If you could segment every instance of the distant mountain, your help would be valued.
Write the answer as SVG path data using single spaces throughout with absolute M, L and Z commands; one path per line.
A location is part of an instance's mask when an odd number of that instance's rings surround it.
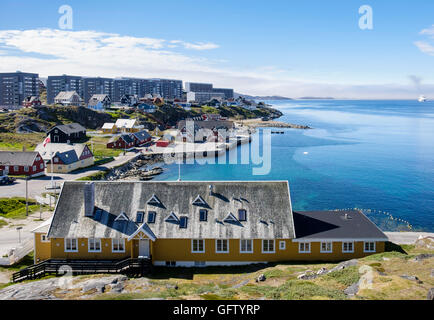
M 292 100 L 294 99 L 286 97 L 278 96 L 253 96 L 236 93 L 234 93 L 234 97 L 236 98 L 241 97 L 248 100 Z
M 301 97 L 298 99 L 307 100 L 334 100 L 334 98 L 332 97 Z

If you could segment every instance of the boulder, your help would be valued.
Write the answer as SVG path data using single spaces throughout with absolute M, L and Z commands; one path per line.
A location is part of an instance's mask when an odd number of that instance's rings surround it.
M 256 279 L 260 282 L 262 282 L 266 280 L 266 276 L 263 274 L 262 274 Z
M 318 270 L 316 274 L 318 275 L 322 275 L 328 273 L 328 270 L 326 268 L 322 268 Z
M 421 255 L 417 255 L 414 259 L 414 261 L 419 262 L 424 260 L 429 259 L 434 257 L 434 254 L 419 254 Z
M 344 293 L 349 296 L 353 296 L 357 294 L 359 290 L 359 282 L 355 283 L 348 287 L 344 290 Z
M 333 272 L 335 271 L 342 270 L 351 266 L 357 266 L 358 264 L 358 259 L 353 259 L 341 263 L 336 266 L 337 267 L 332 268 L 329 272 Z
M 431 288 L 428 292 L 427 296 L 427 300 L 434 300 L 434 288 Z
M 416 276 L 401 275 L 400 277 L 404 279 L 417 282 L 418 284 L 422 284 L 423 282 Z

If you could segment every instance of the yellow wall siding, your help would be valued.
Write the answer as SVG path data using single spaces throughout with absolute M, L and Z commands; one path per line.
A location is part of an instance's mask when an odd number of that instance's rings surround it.
M 54 164 L 53 169 L 53 173 L 66 173 L 82 168 L 90 166 L 94 164 L 94 157 L 90 157 L 83 160 L 80 160 L 69 165 L 59 164 Z M 47 164 L 46 167 L 46 173 L 51 173 L 51 164 Z
M 316 261 L 320 260 L 327 261 L 337 261 L 363 257 L 373 253 L 364 253 L 363 248 L 364 242 L 356 242 L 354 245 L 354 253 L 342 253 L 342 242 L 333 242 L 333 253 L 320 253 L 320 242 L 311 243 L 311 253 L 299 253 L 299 244 L 290 240 L 285 240 L 277 239 L 275 242 L 275 253 L 262 253 L 262 240 L 258 239 L 253 240 L 253 253 L 240 253 L 240 241 L 236 239 L 229 240 L 229 253 L 216 253 L 215 243 L 215 239 L 205 239 L 205 253 L 191 253 L 191 239 L 157 239 L 153 244 L 153 260 L 156 261 L 271 261 Z M 377 242 L 376 249 L 376 253 L 384 251 L 384 242 Z M 286 241 L 286 249 L 280 251 L 279 246 L 280 241 Z
M 275 240 L 275 253 L 262 253 L 262 240 L 258 239 L 253 240 L 253 253 L 240 253 L 240 241 L 236 239 L 229 240 L 229 253 L 216 253 L 216 243 L 215 239 L 205 239 L 205 253 L 192 253 L 192 243 L 191 239 L 158 239 L 154 242 L 150 241 L 150 251 L 153 261 L 227 261 L 252 262 L 303 261 L 337 261 L 363 257 L 373 253 L 365 253 L 363 249 L 364 242 L 354 242 L 354 253 L 342 253 L 342 242 L 333 242 L 333 253 L 320 253 L 320 242 L 311 242 L 311 253 L 299 253 L 299 243 L 287 239 L 285 240 L 279 239 Z M 35 233 L 35 253 L 36 259 L 44 260 L 49 258 L 62 259 L 88 259 L 113 260 L 124 259 L 130 257 L 137 258 L 139 253 L 139 241 L 135 240 L 129 241 L 125 240 L 125 252 L 121 253 L 116 253 L 112 252 L 112 239 L 101 239 L 101 252 L 88 252 L 88 240 L 83 238 L 78 239 L 78 252 L 65 252 L 64 239 L 59 238 L 55 239 L 51 239 L 51 243 L 41 243 L 41 234 Z M 385 246 L 385 242 L 376 242 L 376 253 L 384 252 Z M 279 249 L 279 241 L 285 241 L 286 245 L 284 250 Z
M 111 239 L 101 239 L 101 252 L 88 252 L 88 240 L 84 238 L 78 238 L 78 252 L 65 252 L 64 239 L 56 238 L 51 240 L 51 258 L 62 259 L 77 259 L 116 260 L 123 259 L 131 257 L 132 251 L 132 246 L 133 242 L 125 241 L 125 252 L 120 253 L 112 252 L 112 243 Z
M 42 235 L 46 235 L 46 233 L 36 233 L 38 232 L 34 233 L 34 240 L 35 238 L 34 245 L 35 243 L 34 254 L 35 262 L 38 263 L 51 257 L 51 243 L 49 242 L 43 242 L 42 239 Z

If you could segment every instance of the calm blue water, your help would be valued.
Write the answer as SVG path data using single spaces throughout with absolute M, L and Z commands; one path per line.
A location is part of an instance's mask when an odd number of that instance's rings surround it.
M 366 212 L 383 230 L 405 230 L 408 221 L 414 230 L 422 230 L 434 232 L 434 102 L 420 103 L 416 101 L 350 101 L 319 100 L 315 101 L 267 101 L 285 114 L 278 120 L 293 123 L 310 125 L 314 130 L 285 129 L 285 135 L 271 135 L 271 171 L 265 176 L 252 175 L 252 168 L 258 165 L 209 165 L 181 165 L 182 180 L 286 180 L 290 182 L 291 193 L 294 210 L 319 210 L 353 208 L 370 209 Z M 170 165 L 158 180 L 176 180 L 178 176 L 178 165 Z

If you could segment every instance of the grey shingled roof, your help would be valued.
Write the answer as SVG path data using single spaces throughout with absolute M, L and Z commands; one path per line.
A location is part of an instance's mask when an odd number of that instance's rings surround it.
M 188 121 L 190 121 L 194 123 L 195 130 L 197 130 L 197 128 L 212 129 L 214 128 L 219 129 L 232 129 L 234 125 L 232 121 L 224 120 L 219 120 L 199 121 L 195 120 L 195 121 L 191 120 L 187 120 Z M 182 121 L 179 121 L 177 126 L 179 130 L 181 130 L 186 126 L 186 120 L 184 120 L 180 120 Z
M 253 239 L 293 238 L 294 234 L 288 183 L 284 181 L 261 182 L 257 181 L 243 182 L 95 182 L 95 206 L 103 211 L 94 218 L 84 217 L 84 192 L 85 182 L 76 182 L 68 181 L 64 183 L 49 232 L 50 238 L 79 237 L 111 238 L 120 237 L 127 238 L 135 232 L 140 225 L 135 222 L 137 211 L 144 210 L 146 213 L 143 221 L 147 222 L 147 211 L 156 211 L 156 222 L 146 225 L 157 238 L 169 238 L 185 239 L 196 238 L 213 239 L 218 238 L 229 239 L 238 238 Z M 223 222 L 228 214 L 232 213 L 238 218 L 238 211 L 242 208 L 247 210 L 247 221 L 234 223 Z M 169 223 L 164 221 L 173 211 L 179 219 L 182 215 L 188 217 L 187 228 L 181 229 L 178 224 Z M 206 222 L 199 222 L 199 212 L 201 208 L 208 209 L 208 218 Z M 207 203 L 203 207 L 191 204 L 199 194 Z M 154 195 L 161 201 L 162 206 L 147 205 L 148 200 Z M 114 221 L 123 211 L 129 217 L 130 221 Z M 209 194 L 209 185 L 213 185 L 213 194 Z
M 360 211 L 350 210 L 352 211 L 322 211 L 300 212 L 293 212 L 295 229 L 297 239 L 303 239 L 307 240 L 312 239 L 371 239 L 385 239 L 387 242 L 387 236 L 372 222 Z
M 55 128 L 56 128 L 67 134 L 70 134 L 78 132 L 86 131 L 86 129 L 84 127 L 77 123 L 71 123 L 69 124 L 58 125 L 48 130 L 50 131 Z
M 22 166 L 32 166 L 36 157 L 38 154 L 38 152 L 26 152 L 4 151 L 0 151 L 0 165 L 4 165 L 9 166 L 13 165 Z
M 34 150 L 39 152 L 44 160 L 51 162 L 52 153 L 59 157 L 65 164 L 70 164 L 78 161 L 80 156 L 82 155 L 83 151 L 86 146 L 85 144 L 78 144 L 56 143 L 47 143 L 44 148 L 44 144 L 40 142 Z
M 134 139 L 128 134 L 123 134 L 121 135 L 116 135 L 112 137 L 109 141 L 109 143 L 115 142 L 116 141 L 121 138 L 122 139 L 128 144 L 134 142 Z
M 144 130 L 131 134 L 134 136 L 138 139 L 141 140 L 145 140 L 151 138 L 150 134 L 145 130 Z

